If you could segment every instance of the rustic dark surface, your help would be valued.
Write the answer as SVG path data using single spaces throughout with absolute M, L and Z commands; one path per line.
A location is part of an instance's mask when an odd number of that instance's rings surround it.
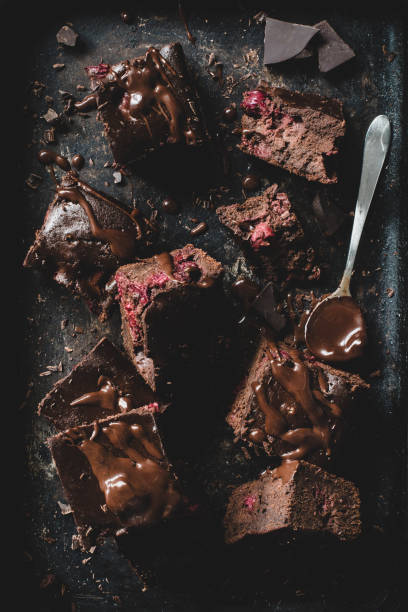
M 25 539 L 23 561 L 26 571 L 24 590 L 34 610 L 183 610 L 368 611 L 404 610 L 403 564 L 398 563 L 399 553 L 406 551 L 403 534 L 406 524 L 405 480 L 406 394 L 407 215 L 402 135 L 407 126 L 403 123 L 404 57 L 404 24 L 400 13 L 391 11 L 369 17 L 346 10 L 274 10 L 272 4 L 218 2 L 216 7 L 197 6 L 189 21 L 197 45 L 189 44 L 174 1 L 163 8 L 156 2 L 135 4 L 131 26 L 120 21 L 120 7 L 86 9 L 86 4 L 26 8 L 18 40 L 26 65 L 18 80 L 24 94 L 18 100 L 20 148 L 18 168 L 22 187 L 17 213 L 20 220 L 18 241 L 19 391 L 18 421 L 25 435 L 24 505 Z M 57 501 L 65 501 L 44 440 L 53 432 L 49 424 L 35 414 L 38 402 L 62 373 L 40 376 L 51 365 L 62 363 L 64 375 L 105 334 L 120 344 L 118 312 L 102 326 L 84 306 L 39 273 L 20 269 L 20 264 L 52 197 L 52 183 L 35 157 L 48 124 L 39 117 L 47 112 L 46 96 L 53 96 L 52 108 L 61 113 L 64 105 L 58 90 L 67 90 L 80 99 L 76 84 L 88 85 L 83 66 L 134 56 L 149 46 L 180 40 L 197 79 L 211 131 L 218 125 L 223 108 L 233 101 L 239 103 L 242 90 L 255 86 L 262 73 L 263 26 L 249 19 L 261 9 L 269 10 L 270 16 L 311 24 L 326 18 L 356 52 L 356 58 L 333 73 L 320 74 L 313 59 L 270 68 L 271 83 L 338 97 L 344 101 L 348 128 L 340 185 L 328 188 L 335 202 L 347 212 L 355 207 L 364 134 L 373 117 L 381 112 L 389 115 L 394 133 L 391 148 L 373 203 L 358 256 L 352 289 L 365 310 L 370 337 L 363 376 L 380 369 L 364 406 L 360 408 L 345 456 L 335 469 L 358 484 L 361 490 L 364 533 L 360 541 L 348 546 L 310 541 L 286 547 L 264 541 L 232 549 L 223 546 L 221 522 L 230 487 L 256 476 L 268 464 L 266 460 L 246 457 L 224 422 L 225 411 L 244 366 L 242 337 L 226 363 L 225 384 L 214 388 L 209 380 L 202 383 L 208 393 L 181 401 L 166 413 L 162 423 L 169 456 L 200 506 L 195 519 L 141 535 L 140 548 L 148 543 L 146 584 L 133 573 L 110 541 L 90 555 L 71 549 L 71 539 L 75 531 L 71 514 L 62 515 Z M 160 231 L 157 243 L 144 254 L 179 247 L 191 241 L 227 266 L 225 282 L 228 309 L 228 287 L 237 273 L 248 271 L 248 262 L 227 231 L 220 226 L 212 206 L 243 200 L 239 175 L 246 172 L 248 161 L 235 147 L 238 138 L 222 128 L 231 166 L 230 176 L 223 177 L 220 157 L 210 152 L 157 161 L 153 170 L 145 162 L 133 177 L 135 204 L 148 215 L 157 208 Z M 316 290 L 335 289 L 345 260 L 351 217 L 337 236 L 323 239 L 312 214 L 311 203 L 320 187 L 261 163 L 254 163 L 265 185 L 277 181 L 287 192 L 327 270 Z M 88 117 L 74 116 L 65 133 L 57 132 L 54 148 L 67 157 L 80 152 L 87 162 L 80 176 L 132 207 L 131 180 L 114 186 L 112 168 L 103 168 L 112 157 L 93 114 Z M 59 48 L 54 35 L 65 22 L 71 22 L 80 39 L 75 48 Z M 213 52 L 224 67 L 224 83 L 221 87 L 206 71 L 208 55 Z M 169 195 L 182 204 L 182 213 L 174 217 L 161 212 L 161 201 Z M 44 178 L 36 192 L 23 185 L 31 171 Z M 192 238 L 188 230 L 203 220 L 210 226 L 206 234 Z M 47 87 L 36 97 L 32 84 L 37 79 Z M 234 321 L 237 313 L 231 305 L 230 320 Z M 64 69 L 52 69 L 53 64 L 65 64 Z M 219 184 L 230 189 L 222 194 Z

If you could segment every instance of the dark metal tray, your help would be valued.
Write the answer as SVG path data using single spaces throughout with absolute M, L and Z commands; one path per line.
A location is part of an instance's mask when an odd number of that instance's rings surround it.
M 328 191 L 347 213 L 355 207 L 364 134 L 373 116 L 383 112 L 391 118 L 393 133 L 391 149 L 375 196 L 358 257 L 352 290 L 363 304 L 371 336 L 364 376 L 380 369 L 379 377 L 371 378 L 370 395 L 358 415 L 340 472 L 357 483 L 362 492 L 364 532 L 358 543 L 340 546 L 312 541 L 287 547 L 228 549 L 222 543 L 221 519 L 230 487 L 251 478 L 268 464 L 264 459 L 247 459 L 224 423 L 224 413 L 232 394 L 231 384 L 213 389 L 212 401 L 203 406 L 198 397 L 165 413 L 163 425 L 169 454 L 183 480 L 195 483 L 209 516 L 197 530 L 192 525 L 181 527 L 178 535 L 153 530 L 147 538 L 158 578 L 145 588 L 109 542 L 90 556 L 71 549 L 71 538 L 75 532 L 72 515 L 62 515 L 56 501 L 64 498 L 44 440 L 53 433 L 50 426 L 35 414 L 37 403 L 61 374 L 41 375 L 49 365 L 62 364 L 64 375 L 105 334 L 120 344 L 120 327 L 117 313 L 103 325 L 81 304 L 36 272 L 18 270 L 19 383 L 21 399 L 18 415 L 25 434 L 26 459 L 24 496 L 26 591 L 34 610 L 206 610 L 393 611 L 404 609 L 403 566 L 397 560 L 404 548 L 407 369 L 406 365 L 407 247 L 406 167 L 403 157 L 403 118 L 406 32 L 401 13 L 389 10 L 369 16 L 346 10 L 274 9 L 275 3 L 220 3 L 196 6 L 189 21 L 197 45 L 188 43 L 175 3 L 137 3 L 131 9 L 136 17 L 130 26 L 120 22 L 119 9 L 83 4 L 55 5 L 25 8 L 19 37 L 25 56 L 25 75 L 18 71 L 18 81 L 23 90 L 19 100 L 20 149 L 19 184 L 23 185 L 19 229 L 19 266 L 52 196 L 52 186 L 35 157 L 46 123 L 38 117 L 48 110 L 44 95 L 52 96 L 54 109 L 62 111 L 61 89 L 76 94 L 76 83 L 87 85 L 85 65 L 131 57 L 149 46 L 180 40 L 197 79 L 211 130 L 215 129 L 222 110 L 231 99 L 239 104 L 242 91 L 256 84 L 263 72 L 262 61 L 263 28 L 249 19 L 260 9 L 270 10 L 270 16 L 311 24 L 326 18 L 354 48 L 357 58 L 332 74 L 321 75 L 312 61 L 273 67 L 270 73 L 271 82 L 340 98 L 345 104 L 348 126 L 341 183 Z M 195 156 L 150 170 L 147 163 L 133 179 L 136 205 L 148 214 L 156 206 L 161 233 L 154 249 L 176 248 L 191 240 L 192 218 L 207 221 L 210 231 L 192 241 L 223 262 L 227 268 L 226 289 L 237 272 L 248 270 L 243 253 L 217 221 L 213 205 L 243 200 L 238 173 L 244 173 L 248 160 L 235 149 L 236 136 L 225 137 L 232 173 L 224 178 L 219 158 Z M 321 258 L 331 264 L 317 289 L 334 289 L 345 259 L 350 223 L 333 239 L 323 239 L 312 216 L 311 201 L 320 187 L 261 163 L 255 165 L 266 183 L 276 181 L 288 192 Z M 87 159 L 83 179 L 131 204 L 131 180 L 114 186 L 111 169 L 103 165 L 112 158 L 96 118 L 75 116 L 66 134 L 58 134 L 56 147 L 64 156 L 79 152 Z M 76 49 L 58 49 L 54 34 L 67 21 L 72 22 L 82 41 Z M 224 66 L 224 87 L 213 81 L 205 69 L 211 51 Z M 184 205 L 182 214 L 175 218 L 160 212 L 160 201 L 170 194 Z M 239 350 L 228 365 L 230 383 L 238 378 L 245 364 Z M 31 171 L 44 177 L 37 192 L 26 188 L 23 183 Z M 33 90 L 34 80 L 47 85 L 39 97 Z M 216 187 L 221 184 L 229 188 L 220 199 Z M 53 63 L 65 63 L 65 69 L 56 72 Z M 11 24 L 19 17 L 11 8 Z M 61 320 L 69 321 L 63 330 Z

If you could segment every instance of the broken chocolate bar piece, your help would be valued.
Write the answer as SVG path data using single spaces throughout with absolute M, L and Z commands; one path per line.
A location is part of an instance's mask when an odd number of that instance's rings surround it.
M 320 271 L 314 264 L 314 250 L 304 244 L 304 232 L 293 210 L 286 193 L 278 192 L 278 185 L 274 184 L 259 195 L 248 198 L 245 202 L 219 207 L 217 211 L 220 221 L 230 229 L 238 239 L 242 241 L 261 264 L 263 275 L 269 280 L 285 282 L 295 279 L 314 279 L 319 277 Z
M 102 64 L 87 67 L 88 74 L 96 86 L 95 90 L 82 101 L 75 104 L 78 111 L 98 108 L 115 161 L 120 165 L 128 165 L 165 145 L 183 144 L 194 147 L 203 143 L 208 137 L 202 118 L 198 97 L 187 68 L 183 51 L 180 43 L 172 43 L 160 49 L 150 47 L 144 56 L 130 60 L 125 60 L 115 65 Z
M 312 208 L 321 231 L 324 235 L 329 236 L 335 234 L 345 220 L 345 213 L 339 209 L 329 197 L 326 193 L 316 193 L 312 203 Z
M 36 237 L 25 258 L 23 265 L 28 268 L 42 268 L 52 275 L 55 281 L 75 294 L 83 297 L 92 311 L 104 318 L 113 304 L 115 287 L 112 277 L 118 266 L 134 259 L 145 228 L 141 217 L 137 218 L 122 207 L 116 200 L 93 188 L 80 179 L 75 171 L 68 170 L 62 177 L 56 188 L 56 194 L 47 211 L 43 225 L 36 233 Z M 44 151 L 44 156 L 53 154 L 53 160 L 57 165 L 69 161 L 53 152 Z
M 150 414 L 143 414 L 133 411 L 96 421 L 91 425 L 71 428 L 49 439 L 48 443 L 68 502 L 72 509 L 82 546 L 102 533 L 106 535 L 133 528 L 149 527 L 169 517 L 175 513 L 181 501 L 181 495 L 175 474 L 165 454 L 154 417 Z
M 278 310 L 278 305 L 275 296 L 274 286 L 272 282 L 267 283 L 262 289 L 253 281 L 246 279 L 239 279 L 233 284 L 232 289 L 234 293 L 240 300 L 244 308 L 244 312 L 239 322 L 242 323 L 248 319 L 255 317 L 254 323 L 262 327 L 265 324 L 276 332 L 282 331 L 286 324 L 286 319 Z
M 339 152 L 339 145 L 345 133 L 345 123 L 342 104 L 339 100 L 326 98 L 314 93 L 301 93 L 277 87 L 269 87 L 261 83 L 258 89 L 244 93 L 244 97 L 241 106 L 244 112 L 242 118 L 242 137 L 240 147 L 242 151 L 275 166 L 283 168 L 310 181 L 316 181 L 329 184 L 338 182 L 335 165 L 335 160 Z
M 115 275 L 119 295 L 122 319 L 122 330 L 125 348 L 135 366 L 154 391 L 159 389 L 166 394 L 174 392 L 177 381 L 185 387 L 197 378 L 198 361 L 204 367 L 208 345 L 213 334 L 214 324 L 217 314 L 216 284 L 223 271 L 221 264 L 202 251 L 190 245 L 121 267 Z
M 224 521 L 226 543 L 232 544 L 248 536 L 274 534 L 286 537 L 295 535 L 310 534 L 320 535 L 329 533 L 344 542 L 353 540 L 361 534 L 360 503 L 359 493 L 355 485 L 351 482 L 327 472 L 322 468 L 303 461 L 290 461 L 273 470 L 267 470 L 256 480 L 237 487 L 230 497 Z
M 355 53 L 351 48 L 335 31 L 326 20 L 324 20 L 314 25 L 314 28 L 318 28 L 319 32 L 319 36 L 317 42 L 319 69 L 322 72 L 327 72 L 334 69 L 355 57 Z
M 58 381 L 40 403 L 38 413 L 50 420 L 59 431 L 91 423 L 97 420 L 136 408 L 138 413 L 148 411 L 154 413 L 162 412 L 167 405 L 161 403 L 124 354 L 120 351 L 106 338 L 102 338 L 92 350 L 79 362 L 67 376 Z
M 268 338 L 262 337 L 248 374 L 240 387 L 226 420 L 233 429 L 236 440 L 243 440 L 251 447 L 256 447 L 271 456 L 281 456 L 288 459 L 305 459 L 313 463 L 326 465 L 333 457 L 344 430 L 347 415 L 357 404 L 357 400 L 362 391 L 370 386 L 357 375 L 335 369 L 312 358 L 305 352 L 285 344 L 276 345 Z
M 304 50 L 306 46 L 309 42 L 318 32 L 317 26 L 312 27 L 310 26 L 287 22 L 267 17 L 265 21 L 264 58 L 264 64 L 266 65 L 279 63 L 295 57 Z

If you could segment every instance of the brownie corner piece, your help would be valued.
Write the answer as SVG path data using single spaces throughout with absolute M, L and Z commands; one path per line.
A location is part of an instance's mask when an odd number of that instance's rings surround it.
M 303 461 L 293 461 L 282 465 L 275 469 L 266 471 L 256 480 L 244 484 L 236 488 L 230 497 L 224 521 L 226 543 L 232 544 L 248 536 L 272 534 L 278 535 L 329 534 L 344 542 L 355 540 L 361 534 L 360 500 L 357 488 L 353 483 L 328 472 L 322 468 Z
M 180 43 L 176 42 L 165 45 L 160 49 L 151 46 L 144 55 L 130 60 L 124 60 L 114 65 L 103 64 L 88 67 L 87 71 L 96 87 L 94 92 L 83 101 L 93 101 L 97 107 L 116 163 L 123 166 L 129 165 L 141 158 L 165 145 L 183 144 L 189 146 L 199 146 L 208 139 L 208 133 L 204 122 L 198 95 L 186 63 L 183 49 Z M 81 101 L 76 108 L 81 109 Z
M 40 403 L 38 410 L 39 415 L 46 417 L 59 431 L 91 423 L 95 420 L 134 409 L 138 412 L 162 412 L 166 407 L 146 384 L 142 377 L 138 374 L 133 365 L 124 354 L 105 337 L 100 340 L 96 345 L 73 369 L 68 375 L 57 381 L 49 392 Z
M 121 267 L 116 274 L 122 320 L 122 331 L 125 349 L 138 370 L 152 389 L 171 395 L 178 383 L 185 387 L 190 384 L 199 364 L 203 365 L 206 357 L 206 348 L 213 334 L 214 321 L 217 317 L 218 291 L 218 282 L 223 272 L 222 265 L 202 250 L 190 245 Z
M 302 93 L 277 87 L 269 87 L 261 84 L 259 88 L 245 93 L 241 106 L 243 110 L 242 123 L 242 136 L 240 146 L 242 151 L 311 181 L 317 181 L 324 184 L 337 183 L 336 162 L 341 141 L 345 133 L 345 122 L 342 102 L 333 98 L 326 98 L 314 93 Z
M 95 543 L 98 537 L 125 531 L 134 528 L 149 527 L 170 517 L 177 512 L 182 502 L 182 497 L 176 476 L 165 454 L 154 417 L 150 414 L 140 414 L 135 410 L 96 421 L 92 424 L 71 428 L 50 438 L 48 444 L 62 484 L 67 501 L 71 507 L 78 530 L 81 546 L 86 548 L 90 542 Z
M 114 285 L 112 281 L 113 274 L 120 265 L 134 258 L 145 228 L 141 219 L 137 219 L 114 199 L 94 189 L 79 178 L 76 172 L 68 171 L 62 177 L 57 186 L 56 194 L 46 213 L 42 227 L 36 233 L 35 240 L 24 259 L 23 266 L 27 268 L 38 268 L 46 270 L 58 284 L 84 299 L 92 312 L 99 315 L 102 319 L 106 317 L 114 301 Z
M 243 202 L 219 207 L 216 212 L 220 220 L 248 249 L 251 255 L 256 256 L 266 279 L 285 283 L 294 280 L 317 280 L 321 274 L 318 266 L 314 264 L 315 254 L 313 248 L 305 246 L 304 232 L 286 193 L 279 191 L 277 184 L 273 184 L 258 195 L 252 196 Z

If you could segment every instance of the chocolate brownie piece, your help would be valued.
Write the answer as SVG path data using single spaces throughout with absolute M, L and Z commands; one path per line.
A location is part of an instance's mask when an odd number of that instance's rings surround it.
M 93 188 L 78 178 L 76 171 L 68 171 L 62 177 L 55 196 L 48 209 L 42 227 L 36 233 L 36 237 L 25 258 L 23 265 L 28 268 L 45 268 L 59 284 L 85 299 L 90 309 L 102 318 L 106 316 L 114 298 L 114 282 L 112 285 L 112 275 L 120 265 L 134 259 L 138 243 L 142 237 L 142 227 L 138 219 L 124 209 L 118 202 Z
M 242 136 L 240 148 L 243 152 L 261 159 L 271 164 L 285 169 L 310 181 L 318 181 L 322 183 L 337 183 L 338 179 L 335 169 L 334 161 L 339 151 L 338 147 L 345 132 L 345 123 L 342 103 L 336 99 L 325 98 L 317 94 L 297 92 L 275 87 L 270 88 L 261 84 L 258 89 L 244 93 L 242 108 L 244 112 L 242 118 Z
M 263 273 L 268 280 L 281 281 L 289 281 L 295 279 L 316 279 L 321 275 L 318 267 L 313 265 L 315 255 L 313 248 L 304 246 L 304 232 L 286 194 L 278 191 L 278 185 L 274 184 L 265 190 L 262 194 L 251 197 L 242 203 L 218 207 L 217 212 L 220 221 L 230 229 L 238 239 L 244 242 L 257 257 L 261 264 Z
M 59 431 L 82 425 L 89 424 L 98 419 L 135 409 L 139 412 L 149 411 L 153 413 L 162 412 L 167 405 L 161 403 L 124 354 L 120 351 L 106 338 L 102 338 L 92 350 L 79 362 L 67 376 L 56 382 L 50 391 L 39 404 L 38 413 L 50 420 Z
M 184 247 L 121 267 L 115 275 L 120 300 L 123 339 L 126 350 L 139 372 L 154 391 L 159 389 L 167 393 L 174 389 L 177 381 L 185 385 L 194 378 L 194 372 L 197 368 L 197 363 L 206 358 L 206 350 L 217 313 L 217 304 L 215 288 L 223 270 L 221 264 L 202 251 L 189 244 Z
M 225 541 L 230 544 L 250 535 L 278 534 L 287 535 L 312 533 L 317 534 L 330 533 L 342 541 L 351 541 L 360 535 L 361 529 L 359 493 L 355 485 L 351 482 L 327 472 L 322 468 L 303 461 L 291 461 L 273 470 L 267 470 L 256 480 L 237 487 L 233 492 L 229 500 L 224 522 L 225 526 Z
M 226 419 L 233 430 L 236 440 L 240 439 L 250 446 L 262 449 L 269 455 L 297 459 L 305 458 L 312 463 L 325 464 L 330 460 L 343 432 L 347 413 L 351 411 L 361 392 L 369 387 L 358 375 L 333 368 L 310 357 L 306 351 L 302 351 L 282 343 L 275 345 L 267 337 L 262 337 L 248 374 L 240 387 Z
M 127 165 L 164 145 L 181 143 L 191 146 L 197 146 L 207 139 L 207 132 L 203 122 L 197 94 L 186 65 L 183 49 L 179 43 L 172 43 L 159 49 L 149 47 L 145 55 L 131 60 L 125 60 L 115 65 L 102 64 L 88 67 L 87 71 L 95 86 L 94 92 L 75 105 L 78 110 L 86 110 L 93 107 L 98 108 L 115 161 L 120 165 Z
M 165 454 L 153 414 L 139 414 L 136 410 L 132 411 L 96 421 L 91 425 L 71 428 L 49 439 L 48 443 L 68 502 L 72 509 L 82 545 L 89 544 L 100 534 L 116 533 L 134 527 L 148 527 L 174 514 L 181 501 L 181 497 L 176 476 Z

